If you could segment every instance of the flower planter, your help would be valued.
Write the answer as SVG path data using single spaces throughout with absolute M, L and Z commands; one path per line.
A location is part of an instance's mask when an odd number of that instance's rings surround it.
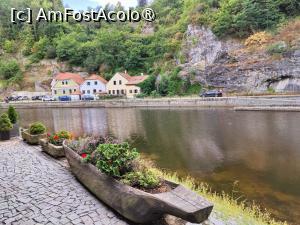
M 42 146 L 42 150 L 53 157 L 56 158 L 64 157 L 65 155 L 64 149 L 63 146 L 57 146 L 50 143 L 49 143 L 47 139 L 40 139 L 40 145 Z
M 13 137 L 18 137 L 20 133 L 19 132 L 19 124 L 15 123 L 17 124 L 13 124 L 13 127 L 11 131 L 10 132 L 10 136 Z
M 10 138 L 10 131 L 0 131 L 0 140 L 2 141 L 11 139 Z
M 66 145 L 65 141 L 63 145 L 65 151 L 66 157 L 70 165 L 71 170 L 78 180 L 98 198 L 126 218 L 136 223 L 146 223 L 157 220 L 166 214 L 172 215 L 193 223 L 200 223 L 208 219 L 213 207 L 212 204 L 197 194 L 187 189 L 180 185 L 167 181 L 166 181 L 172 188 L 172 190 L 168 192 L 156 194 L 151 194 L 123 184 L 117 180 L 99 171 L 94 165 L 84 162 L 80 156 Z
M 31 135 L 27 129 L 22 129 L 21 132 L 22 139 L 28 143 L 29 144 L 34 145 L 38 145 L 40 140 L 41 139 L 46 138 L 47 134 L 46 133 L 42 134 L 35 135 Z

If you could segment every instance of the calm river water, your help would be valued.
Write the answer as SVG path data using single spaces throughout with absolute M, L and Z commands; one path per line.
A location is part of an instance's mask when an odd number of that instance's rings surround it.
M 96 135 L 110 133 L 122 140 L 131 138 L 140 151 L 147 153 L 154 159 L 159 167 L 177 172 L 183 175 L 190 175 L 201 181 L 209 183 L 215 191 L 224 190 L 228 193 L 253 201 L 270 211 L 277 219 L 286 220 L 293 224 L 297 224 L 300 220 L 300 113 L 268 112 L 237 112 L 225 109 L 99 109 L 40 109 L 20 110 L 21 124 L 25 125 L 38 120 L 43 122 L 48 126 L 50 131 L 63 129 L 71 131 L 74 135 L 91 134 Z

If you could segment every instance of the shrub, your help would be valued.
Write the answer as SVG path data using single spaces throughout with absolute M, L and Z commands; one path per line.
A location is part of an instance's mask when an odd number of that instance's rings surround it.
M 17 121 L 19 116 L 18 115 L 18 114 L 13 106 L 9 106 L 8 113 L 7 113 L 10 120 L 12 124 L 15 124 Z
M 263 45 L 264 44 L 268 43 L 269 40 L 270 42 L 271 36 L 271 35 L 265 32 L 257 32 L 246 39 L 245 44 L 248 47 L 254 46 L 258 46 L 258 47 Z
M 68 140 L 71 139 L 71 134 L 69 132 L 65 131 L 60 131 L 56 133 L 50 135 L 49 133 L 48 138 L 48 139 L 50 143 L 58 146 L 61 146 L 64 140 Z
M 114 177 L 120 177 L 131 170 L 132 166 L 132 161 L 138 157 L 139 155 L 135 148 L 131 149 L 130 145 L 127 143 L 123 143 L 121 144 L 100 144 L 97 149 L 94 157 L 96 157 L 97 161 L 96 165 L 98 169 L 99 169 L 103 172 Z
M 7 114 L 5 113 L 3 113 L 0 118 L 0 131 L 4 132 L 6 131 L 10 131 L 12 128 L 13 127 L 11 122 Z
M 14 42 L 9 40 L 5 40 L 3 47 L 3 50 L 4 48 L 5 52 L 10 53 L 14 53 L 15 51 L 15 49 Z
M 277 42 L 268 46 L 267 48 L 267 52 L 272 55 L 275 54 L 282 54 L 286 52 L 288 47 L 287 48 L 287 44 L 283 41 L 279 41 L 281 42 Z
M 148 170 L 137 172 L 131 172 L 124 175 L 121 181 L 125 184 L 129 185 L 133 187 L 143 188 L 147 189 L 151 189 L 156 187 L 159 186 L 160 182 L 160 180 L 156 175 L 151 169 L 146 169 Z
M 46 129 L 46 127 L 40 122 L 36 122 L 32 124 L 31 123 L 29 130 L 30 134 L 32 135 L 36 135 L 45 133 Z

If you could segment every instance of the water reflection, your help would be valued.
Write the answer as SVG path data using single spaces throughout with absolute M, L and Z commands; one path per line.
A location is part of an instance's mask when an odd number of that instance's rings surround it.
M 243 195 L 248 199 L 257 201 L 261 205 L 269 209 L 278 218 L 295 223 L 300 220 L 300 140 L 299 136 L 300 130 L 300 113 L 264 112 L 237 112 L 221 109 L 215 110 L 209 109 L 205 110 L 191 109 L 156 109 L 152 110 L 142 109 L 52 109 L 32 110 L 21 110 L 21 124 L 26 125 L 37 120 L 43 121 L 51 131 L 64 129 L 72 131 L 76 136 L 84 134 L 101 134 L 110 133 L 122 140 L 130 138 L 135 140 L 134 144 L 142 151 L 154 157 L 160 167 L 186 174 L 190 174 L 200 180 L 210 183 L 216 191 L 225 190 L 231 193 L 233 183 L 238 183 L 239 195 Z

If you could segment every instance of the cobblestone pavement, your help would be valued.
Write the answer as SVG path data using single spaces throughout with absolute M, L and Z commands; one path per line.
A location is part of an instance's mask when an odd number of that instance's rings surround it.
M 0 142 L 0 224 L 21 224 L 19 225 L 39 224 L 101 224 L 105 225 L 112 224 L 124 225 L 129 224 L 117 216 L 87 191 L 71 174 L 68 170 L 49 157 L 43 154 L 38 147 L 31 147 L 17 139 L 7 142 Z

